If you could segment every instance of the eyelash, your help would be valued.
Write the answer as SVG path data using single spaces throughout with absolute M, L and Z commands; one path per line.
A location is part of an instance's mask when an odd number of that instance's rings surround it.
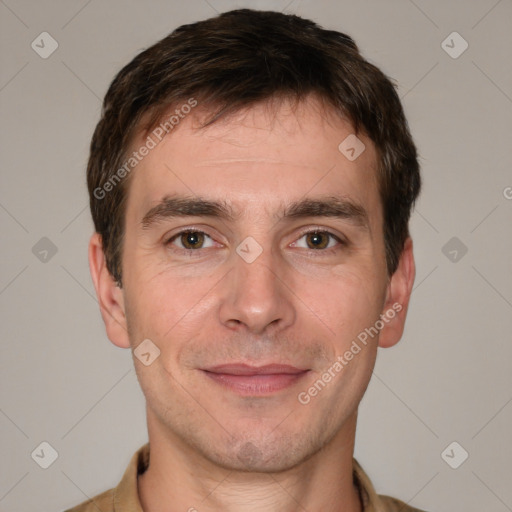
M 306 235 L 312 233 L 324 234 L 329 236 L 337 241 L 339 245 L 334 247 L 323 249 L 303 249 L 317 256 L 323 256 L 326 254 L 333 254 L 342 246 L 347 246 L 348 243 L 332 232 L 323 228 L 317 227 L 315 228 L 309 229 L 302 231 L 296 241 L 298 241 Z M 169 245 L 182 234 L 187 233 L 198 233 L 206 235 L 213 240 L 213 238 L 207 233 L 201 230 L 189 227 L 181 230 L 168 239 L 166 241 L 164 245 Z M 203 249 L 183 249 L 178 247 L 172 250 L 188 254 L 192 257 L 194 253 L 200 253 Z

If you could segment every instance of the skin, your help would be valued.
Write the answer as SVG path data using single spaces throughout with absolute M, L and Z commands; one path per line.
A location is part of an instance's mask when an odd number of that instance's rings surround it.
M 130 178 L 122 259 L 123 287 L 118 288 L 106 268 L 99 235 L 93 234 L 89 248 L 90 266 L 109 340 L 119 347 L 134 348 L 148 338 L 160 349 L 160 356 L 147 367 L 134 357 L 137 375 L 146 398 L 151 458 L 149 469 L 138 479 L 139 494 L 145 511 L 189 510 L 208 511 L 277 511 L 316 510 L 354 512 L 362 509 L 352 481 L 352 463 L 358 406 L 369 382 L 379 347 L 393 346 L 401 338 L 415 273 L 411 239 L 406 241 L 397 271 L 388 277 L 385 261 L 382 208 L 377 186 L 376 173 L 377 155 L 372 141 L 359 132 L 366 150 L 352 163 L 337 148 L 353 130 L 350 124 L 326 110 L 312 96 L 294 109 L 284 101 L 274 110 L 263 104 L 219 121 L 205 129 L 198 129 L 199 107 L 139 163 Z M 309 371 L 290 387 L 264 396 L 242 396 L 208 378 L 201 368 L 235 362 L 258 366 L 273 363 L 289 364 Z M 144 228 L 141 219 L 164 198 L 176 194 L 227 201 L 240 216 L 232 221 L 204 216 L 163 218 Z M 353 219 L 325 217 L 279 218 L 283 206 L 297 200 L 337 196 L 364 208 L 369 224 L 365 227 Z M 395 304 L 403 307 L 306 406 L 298 401 L 298 393 L 308 390 L 364 330 Z M 250 264 L 235 251 L 248 235 L 257 241 L 263 252 Z M 189 248 L 187 236 L 171 238 L 183 227 L 205 232 L 199 249 Z M 310 242 L 314 235 L 303 235 L 305 228 L 320 231 L 320 249 Z M 323 232 L 328 231 L 346 243 L 342 244 Z

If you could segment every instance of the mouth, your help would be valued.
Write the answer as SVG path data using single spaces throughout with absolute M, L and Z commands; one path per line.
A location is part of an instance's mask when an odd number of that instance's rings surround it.
M 260 396 L 269 395 L 285 389 L 295 384 L 309 373 L 309 369 L 303 369 L 288 365 L 278 364 L 271 364 L 257 367 L 244 364 L 227 364 L 200 370 L 207 376 L 218 384 L 242 396 Z

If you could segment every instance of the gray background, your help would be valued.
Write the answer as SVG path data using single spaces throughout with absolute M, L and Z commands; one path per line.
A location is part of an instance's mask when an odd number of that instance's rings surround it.
M 511 0 L 453 1 L 248 1 L 208 0 L 174 1 L 0 0 L 1 74 L 0 82 L 1 148 L 0 220 L 2 232 L 0 288 L 1 324 L 0 422 L 2 450 L 0 481 L 0 511 L 60 511 L 117 484 L 133 452 L 146 441 L 144 401 L 135 376 L 129 351 L 117 350 L 106 338 L 88 270 L 86 248 L 92 225 L 88 210 L 84 173 L 92 131 L 99 117 L 100 102 L 115 72 L 139 52 L 177 27 L 239 6 L 290 11 L 352 35 L 367 58 L 396 80 L 421 155 L 424 189 L 411 223 L 417 263 L 417 278 L 405 335 L 396 347 L 379 351 L 374 377 L 361 404 L 355 454 L 381 493 L 391 494 L 429 511 L 512 511 L 511 469 L 512 393 L 512 235 L 512 180 L 510 143 L 512 139 L 512 4 Z M 48 469 L 41 469 L 30 455 L 45 440 L 60 454 Z M 455 440 L 470 454 L 458 469 L 452 469 L 440 455 Z M 455 59 L 440 44 L 455 30 L 470 44 L 467 50 Z M 60 46 L 45 60 L 30 46 L 46 30 Z M 460 461 L 462 448 L 456 447 L 447 460 Z M 451 38 L 445 43 L 460 51 L 462 40 Z M 48 252 L 48 240 L 52 241 L 58 252 Z

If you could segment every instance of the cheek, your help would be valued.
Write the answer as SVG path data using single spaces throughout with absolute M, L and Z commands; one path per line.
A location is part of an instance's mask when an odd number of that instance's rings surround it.
M 184 346 L 202 330 L 211 316 L 216 296 L 210 292 L 220 277 L 204 275 L 194 277 L 190 275 L 182 276 L 171 273 L 167 270 L 161 271 L 155 271 L 149 266 L 145 270 L 141 268 L 131 274 L 126 283 L 126 295 L 129 299 L 126 308 L 129 325 L 133 327 L 130 331 L 130 337 L 132 344 L 148 338 L 155 342 L 164 354 L 171 350 L 178 354 Z
M 310 310 L 315 313 L 323 325 L 323 332 L 327 332 L 338 342 L 345 342 L 355 336 L 362 330 L 375 322 L 381 312 L 385 294 L 385 286 L 382 279 L 371 265 L 354 267 L 346 264 L 339 265 L 317 266 L 308 265 L 307 271 L 296 267 L 298 271 L 294 280 L 294 291 L 301 300 L 296 303 L 305 311 Z

